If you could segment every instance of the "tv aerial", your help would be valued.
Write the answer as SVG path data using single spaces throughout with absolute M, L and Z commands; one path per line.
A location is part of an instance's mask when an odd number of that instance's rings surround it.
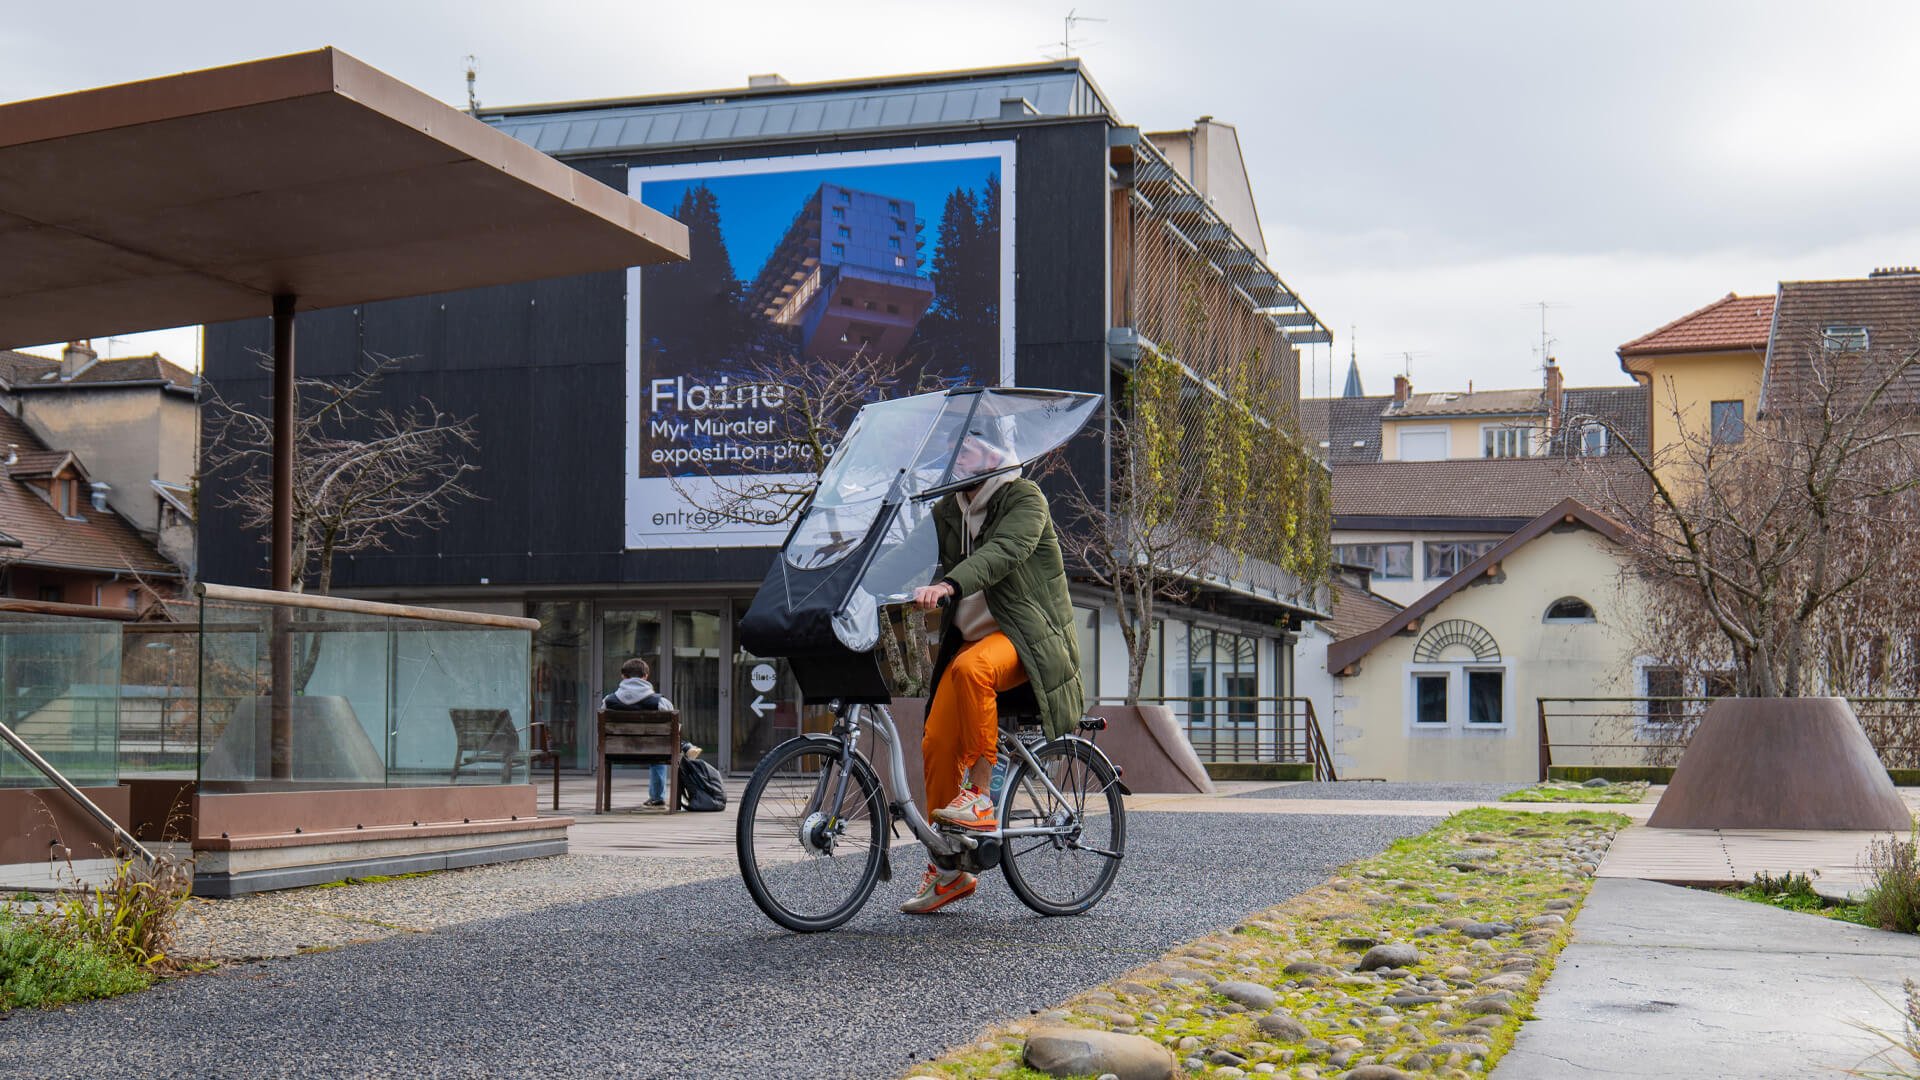
M 1070 9 L 1063 19 L 1063 35 L 1059 41 L 1046 43 L 1045 48 L 1058 48 L 1060 54 L 1056 56 L 1049 54 L 1049 58 L 1061 60 L 1069 59 L 1075 55 L 1076 47 L 1074 40 L 1074 30 L 1078 24 L 1091 22 L 1102 23 L 1110 21 L 1104 18 L 1085 16 L 1078 16 L 1077 9 Z M 1078 47 L 1083 47 L 1095 43 L 1082 41 Z

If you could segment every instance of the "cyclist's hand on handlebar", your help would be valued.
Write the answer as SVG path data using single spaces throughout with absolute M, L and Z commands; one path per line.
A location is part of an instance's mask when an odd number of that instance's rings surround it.
M 917 588 L 913 595 L 913 603 L 921 610 L 931 610 L 951 598 L 955 591 L 949 583 L 942 582 L 934 585 Z

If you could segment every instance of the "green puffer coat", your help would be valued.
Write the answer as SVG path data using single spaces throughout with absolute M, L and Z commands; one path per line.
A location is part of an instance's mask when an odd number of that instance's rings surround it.
M 951 582 L 962 596 L 984 589 L 988 610 L 1014 646 L 1031 683 L 1046 732 L 1053 738 L 1070 731 L 1084 712 L 1084 692 L 1080 675 L 1080 655 L 1061 550 L 1044 495 L 1032 481 L 1019 477 L 994 492 L 970 556 L 966 554 L 963 513 L 952 493 L 939 500 L 933 512 L 943 578 Z M 942 621 L 941 644 L 932 675 L 936 692 L 945 669 L 964 641 L 953 625 L 953 606 Z

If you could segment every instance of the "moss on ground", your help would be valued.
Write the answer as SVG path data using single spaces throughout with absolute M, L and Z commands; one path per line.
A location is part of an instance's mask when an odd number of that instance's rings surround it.
M 1646 781 L 1630 781 L 1597 788 L 1589 788 L 1577 783 L 1563 782 L 1550 782 L 1510 793 L 1501 797 L 1502 802 L 1543 803 L 1632 804 L 1642 801 L 1650 786 Z
M 1222 932 L 1181 945 L 1158 960 L 1037 1016 L 991 1030 L 973 1043 L 909 1070 L 907 1077 L 1041 1077 L 1022 1061 L 1025 1032 L 1040 1026 L 1063 1025 L 1136 1034 L 1170 1047 L 1189 1076 L 1333 1077 L 1364 1064 L 1391 1066 L 1407 1076 L 1469 1078 L 1489 1070 L 1512 1043 L 1569 932 L 1603 849 L 1627 818 L 1607 813 L 1572 814 L 1487 808 L 1458 813 L 1421 836 L 1397 841 L 1377 856 L 1344 867 L 1329 881 Z M 1359 972 L 1359 963 L 1373 943 L 1412 945 L 1420 955 L 1404 966 Z M 1227 983 L 1249 983 L 1273 993 L 1273 1005 L 1265 1005 Z
M 14 1008 L 48 1007 L 83 1000 L 108 997 L 145 989 L 152 983 L 152 975 L 129 960 L 114 955 L 76 936 L 58 933 L 42 922 L 22 919 L 0 907 L 0 1014 Z

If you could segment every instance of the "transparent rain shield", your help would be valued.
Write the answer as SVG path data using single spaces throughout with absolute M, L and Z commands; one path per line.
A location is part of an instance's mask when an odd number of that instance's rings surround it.
M 1043 390 L 991 389 L 951 391 L 870 404 L 861 410 L 824 471 L 813 502 L 784 548 L 783 559 L 797 570 L 828 568 L 858 550 L 876 527 L 884 529 L 855 585 L 833 620 L 837 638 L 855 652 L 871 650 L 879 636 L 878 606 L 907 600 L 915 588 L 931 583 L 939 564 L 931 512 L 933 498 L 978 477 L 1022 467 L 1066 442 L 1086 423 L 1100 403 L 1099 395 Z

